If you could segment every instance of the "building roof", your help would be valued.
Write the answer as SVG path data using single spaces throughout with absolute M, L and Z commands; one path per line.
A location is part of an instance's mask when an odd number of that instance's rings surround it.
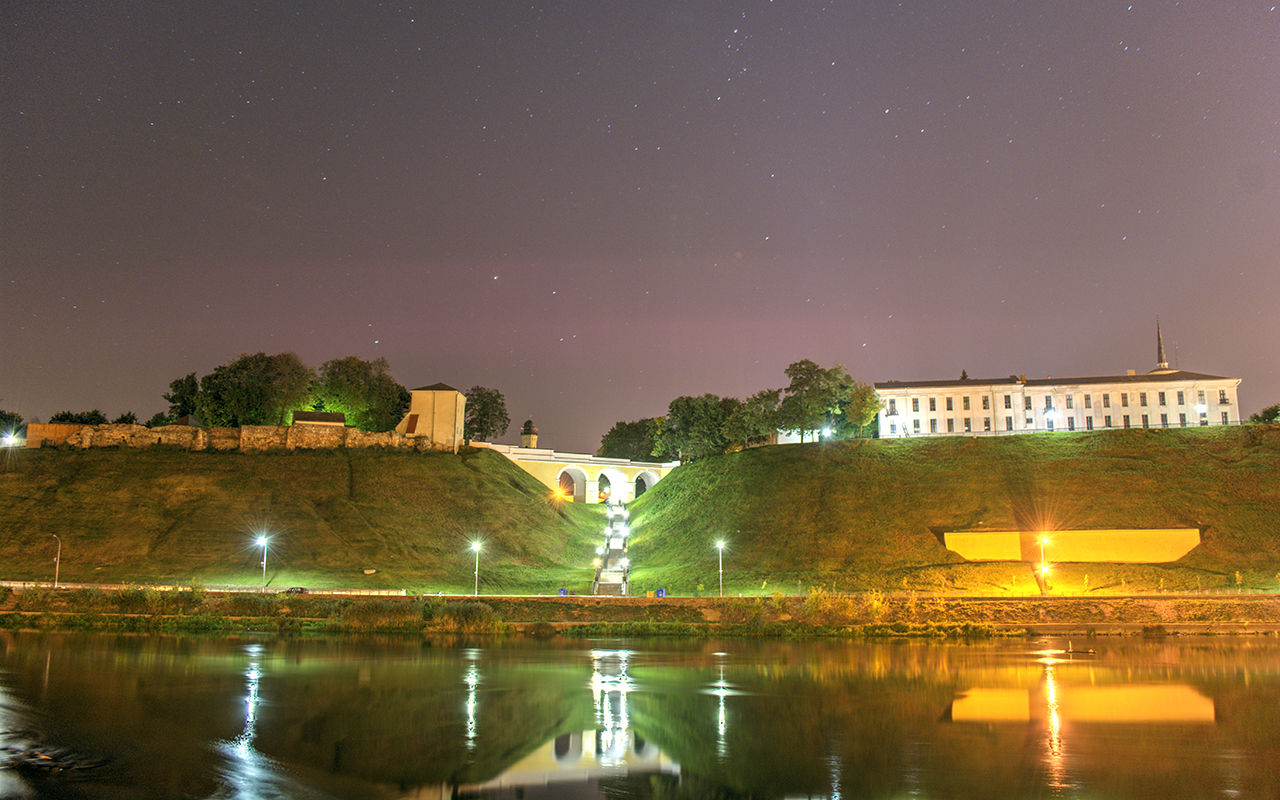
M 294 411 L 292 414 L 293 423 L 309 423 L 338 424 L 345 425 L 345 413 L 335 412 Z
M 438 383 L 427 386 L 419 387 L 411 391 L 452 391 L 457 392 L 457 389 L 444 383 Z
M 1207 380 L 1239 380 L 1234 378 L 1179 370 L 1159 370 L 1132 375 L 1069 377 L 1056 378 L 1052 377 L 1024 379 L 1016 376 L 1006 378 L 927 381 L 894 381 L 878 382 L 874 384 L 876 389 L 945 388 L 1025 385 L 1030 386 L 1048 386 L 1082 384 L 1141 383 Z

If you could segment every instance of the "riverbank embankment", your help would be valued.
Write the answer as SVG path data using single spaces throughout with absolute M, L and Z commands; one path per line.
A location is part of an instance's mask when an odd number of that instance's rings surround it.
M 1081 635 L 1170 634 L 1280 634 L 1280 595 L 1122 595 L 1093 597 L 966 597 L 878 593 L 845 594 L 817 589 L 804 596 L 732 597 L 439 596 L 365 597 L 331 594 L 214 593 L 198 589 L 166 593 L 147 587 L 108 592 L 97 589 L 53 590 L 46 587 L 27 591 L 0 590 L 0 627 L 15 628 L 145 631 L 149 630 L 512 633 L 546 636 L 556 635 L 931 636 L 1007 635 L 1021 632 Z

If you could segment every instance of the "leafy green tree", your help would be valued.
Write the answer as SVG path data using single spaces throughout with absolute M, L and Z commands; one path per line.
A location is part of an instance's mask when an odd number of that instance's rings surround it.
M 137 424 L 138 420 L 136 415 L 133 411 L 129 411 L 122 414 L 113 420 L 112 419 L 112 424 Z
M 790 364 L 785 371 L 790 381 L 780 404 L 780 419 L 782 427 L 800 432 L 802 442 L 806 432 L 816 431 L 833 423 L 839 418 L 842 408 L 847 402 L 853 381 L 843 366 L 837 363 L 832 368 L 823 368 L 808 359 Z
M 1262 409 L 1258 412 L 1250 416 L 1249 421 L 1255 424 L 1263 424 L 1280 425 L 1280 404 L 1276 404 Z
M 167 425 L 172 421 L 165 412 L 158 412 L 145 422 L 145 426 L 149 428 L 161 427 Z
M 849 393 L 849 401 L 843 410 L 843 414 L 848 423 L 858 428 L 858 437 L 863 438 L 865 428 L 876 420 L 883 405 L 879 399 L 874 387 L 868 384 L 855 381 Z
M 740 402 L 731 398 L 722 399 L 713 394 L 705 394 L 699 397 L 683 396 L 675 399 L 670 404 L 662 425 L 658 430 L 655 442 L 655 451 L 670 453 L 683 462 L 725 452 L 728 442 L 722 430 L 725 420 Z
M 468 441 L 486 441 L 496 436 L 504 435 L 511 424 L 505 404 L 505 399 L 501 392 L 495 389 L 479 386 L 473 386 L 465 392 L 466 402 L 464 429 L 464 438 Z
M 317 410 L 345 413 L 347 423 L 366 431 L 380 432 L 394 429 L 409 408 L 410 395 L 407 389 L 393 379 L 389 373 L 389 364 L 384 357 L 369 362 L 353 355 L 344 358 L 331 360 L 321 365 L 312 392 L 313 407 Z
M 51 423 L 66 423 L 86 425 L 92 425 L 107 424 L 107 417 L 98 409 L 93 409 L 92 411 L 84 412 L 59 411 L 49 418 Z
M 168 417 L 173 421 L 196 413 L 196 407 L 199 390 L 199 383 L 194 372 L 170 382 L 170 392 L 163 395 L 163 399 L 169 403 Z
M 617 421 L 602 438 L 600 447 L 596 454 L 603 457 L 645 461 L 653 459 L 659 420 L 664 418 L 644 418 L 630 422 Z
M 246 354 L 233 361 L 215 368 L 213 372 L 201 379 L 195 410 L 206 425 L 236 427 L 246 425 L 283 425 L 292 410 L 307 408 L 314 374 L 294 353 L 283 353 L 270 356 L 260 352 L 255 354 Z
M 771 389 L 758 392 L 739 404 L 725 419 L 722 429 L 722 433 L 729 444 L 747 447 L 767 443 L 777 432 L 780 422 L 779 406 L 782 389 Z
M 23 418 L 20 414 L 0 409 L 0 435 L 9 435 L 17 432 L 22 424 Z

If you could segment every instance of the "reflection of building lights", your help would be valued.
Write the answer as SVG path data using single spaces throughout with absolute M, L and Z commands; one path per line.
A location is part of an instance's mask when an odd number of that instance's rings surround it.
M 477 696 L 477 688 L 480 679 L 477 666 L 474 662 L 469 664 L 464 679 L 467 685 L 467 694 L 465 703 L 466 723 L 465 733 L 466 745 L 467 749 L 474 749 L 477 729 L 476 720 Z
M 713 693 L 718 697 L 717 710 L 717 756 L 723 759 L 728 755 L 727 738 L 727 725 L 726 698 L 729 693 L 729 686 L 724 679 L 724 666 L 722 662 L 719 666 L 719 679 L 713 685 Z
M 628 695 L 635 687 L 628 674 L 629 650 L 596 650 L 591 652 L 592 664 L 591 686 L 598 728 L 598 759 L 603 767 L 624 765 L 631 743 L 631 734 L 629 727 Z

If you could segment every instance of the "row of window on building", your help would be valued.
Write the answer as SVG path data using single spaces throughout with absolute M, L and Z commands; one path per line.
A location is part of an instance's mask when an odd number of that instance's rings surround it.
M 1203 415 L 1206 405 L 1206 391 L 1197 390 L 1197 404 Z M 1102 408 L 1112 408 L 1112 393 L 1103 393 L 1099 395 Z M 1136 392 L 1138 407 L 1148 407 L 1148 392 Z M 1044 410 L 1049 411 L 1054 410 L 1054 396 L 1047 393 L 1044 397 Z M 1131 393 L 1119 393 L 1120 407 L 1126 408 L 1130 406 Z M 887 415 L 892 416 L 897 415 L 896 398 L 890 398 L 888 402 Z M 1226 389 L 1218 389 L 1218 405 L 1225 405 L 1229 403 Z M 1180 389 L 1176 394 L 1176 406 L 1186 406 L 1186 392 Z M 1157 406 L 1168 406 L 1166 391 L 1157 391 Z M 1083 405 L 1084 409 L 1093 409 L 1093 394 L 1083 394 Z M 1013 394 L 1003 394 L 1003 404 L 1005 409 L 1013 409 Z M 921 397 L 912 397 L 911 402 L 911 411 L 919 414 Z M 989 410 L 992 399 L 990 395 L 981 395 L 982 410 Z M 961 396 L 962 409 L 966 411 L 971 410 L 971 396 Z M 937 397 L 927 397 L 928 411 L 937 411 Z M 945 400 L 945 410 L 954 411 L 954 397 L 948 396 L 941 399 Z M 1025 410 L 1033 410 L 1033 397 L 1028 395 L 1023 397 Z M 1074 409 L 1074 395 L 1068 394 L 1065 398 L 1065 409 Z
M 944 419 L 946 433 L 956 433 L 957 418 Z M 900 431 L 897 420 L 890 420 L 889 425 L 889 435 L 895 435 L 906 430 L 905 423 Z M 941 433 L 938 418 L 928 418 L 929 433 Z M 973 433 L 972 417 L 964 417 L 961 421 L 963 426 L 962 433 Z M 1168 413 L 1159 413 L 1159 427 L 1170 428 L 1170 417 Z M 1101 428 L 1113 428 L 1113 416 L 1108 414 L 1101 417 Z M 911 433 L 922 434 L 922 419 L 912 419 Z M 1014 416 L 1004 416 L 1004 430 L 1010 432 L 1014 431 Z M 1178 427 L 1185 427 L 1189 425 L 1187 412 L 1179 412 L 1177 421 Z M 1072 431 L 1077 429 L 1075 416 L 1066 417 L 1066 426 L 1063 430 Z M 1085 416 L 1084 421 L 1084 430 L 1095 430 L 1094 416 Z M 983 432 L 992 432 L 992 417 L 982 417 Z M 1045 418 L 1045 431 L 1052 432 L 1058 429 L 1053 418 Z M 1126 429 L 1132 427 L 1131 415 L 1126 414 L 1121 417 L 1121 426 Z M 1140 417 L 1141 427 L 1146 428 L 1151 427 L 1150 415 L 1143 413 Z M 1202 426 L 1209 425 L 1207 411 L 1201 411 L 1197 423 Z M 1035 422 L 1033 417 L 1026 417 L 1023 431 L 1034 428 Z M 1221 425 L 1230 425 L 1227 412 L 1221 412 Z

